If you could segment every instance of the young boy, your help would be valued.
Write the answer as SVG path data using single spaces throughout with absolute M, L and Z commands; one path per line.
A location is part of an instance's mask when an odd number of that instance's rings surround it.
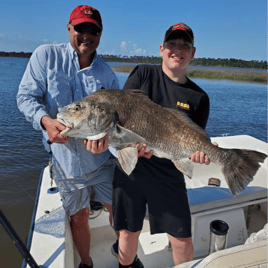
M 136 256 L 138 244 L 138 240 L 146 210 L 146 204 L 148 205 L 151 234 L 162 233 L 167 233 L 173 249 L 173 258 L 175 265 L 191 260 L 193 256 L 193 249 L 191 235 L 191 218 L 186 188 L 183 174 L 178 170 L 170 160 L 154 157 L 150 153 L 139 159 L 135 169 L 129 177 L 117 166 L 115 171 L 113 186 L 113 203 L 114 229 L 119 232 L 119 244 L 113 246 L 114 251 L 119 254 L 119 267 L 144 267 L 140 260 Z M 124 89 L 133 89 L 138 88 L 146 92 L 150 99 L 159 105 L 183 111 L 196 123 L 205 129 L 209 114 L 209 99 L 206 93 L 186 76 L 186 69 L 189 63 L 194 57 L 195 52 L 193 31 L 185 24 L 179 23 L 172 26 L 166 31 L 163 43 L 160 47 L 160 53 L 163 60 L 162 65 L 140 65 L 133 70 L 125 84 Z M 195 162 L 209 164 L 209 159 L 202 152 L 196 152 L 191 159 Z

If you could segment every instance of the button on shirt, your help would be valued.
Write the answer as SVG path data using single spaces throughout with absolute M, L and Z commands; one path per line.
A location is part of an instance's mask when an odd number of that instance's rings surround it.
M 115 74 L 107 64 L 95 54 L 92 64 L 88 67 L 80 70 L 77 54 L 69 42 L 69 44 L 43 45 L 37 48 L 33 53 L 29 61 L 22 79 L 17 96 L 17 102 L 19 110 L 25 115 L 27 121 L 31 122 L 34 128 L 43 132 L 43 143 L 47 148 L 48 135 L 41 125 L 41 118 L 46 115 L 55 119 L 58 112 L 65 106 L 94 92 L 103 88 L 119 89 L 119 85 L 118 80 Z M 75 138 L 71 138 L 64 144 L 52 143 L 51 148 L 53 155 L 53 160 L 64 172 L 67 178 L 82 177 L 90 173 L 97 171 L 107 160 L 110 156 L 109 150 L 100 154 L 93 154 L 86 150 L 86 146 L 84 146 L 81 139 Z

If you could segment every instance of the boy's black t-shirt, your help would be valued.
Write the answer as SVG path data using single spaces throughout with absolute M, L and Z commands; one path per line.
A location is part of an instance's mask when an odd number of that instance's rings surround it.
M 140 89 L 146 92 L 150 99 L 161 106 L 183 111 L 196 123 L 204 129 L 206 126 L 209 114 L 209 99 L 207 94 L 198 86 L 188 78 L 186 84 L 180 84 L 170 79 L 162 70 L 162 65 L 137 65 L 130 75 L 124 86 L 124 89 Z M 179 181 L 184 182 L 183 175 L 170 160 L 153 156 L 150 160 L 143 157 L 140 158 L 135 169 L 132 173 L 134 177 L 151 177 L 159 180 L 179 182 Z

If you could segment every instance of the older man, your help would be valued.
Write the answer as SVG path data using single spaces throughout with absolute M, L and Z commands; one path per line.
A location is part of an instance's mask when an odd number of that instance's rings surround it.
M 90 232 L 88 223 L 90 198 L 93 189 L 96 200 L 104 203 L 111 216 L 112 183 L 114 168 L 114 163 L 107 148 L 107 140 L 103 139 L 97 142 L 91 142 L 92 151 L 106 151 L 99 154 L 93 154 L 87 150 L 80 139 L 68 138 L 61 136 L 60 132 L 64 130 L 65 126 L 59 123 L 55 118 L 61 108 L 102 88 L 119 88 L 119 84 L 115 74 L 108 65 L 97 56 L 96 50 L 99 44 L 103 28 L 102 21 L 99 11 L 91 6 L 82 5 L 76 7 L 71 13 L 67 28 L 71 43 L 43 45 L 37 48 L 32 54 L 20 84 L 17 99 L 18 108 L 32 124 L 34 128 L 43 132 L 43 141 L 45 146 L 52 151 L 52 176 L 59 188 L 65 211 L 70 216 L 72 233 L 74 241 L 81 259 L 80 268 L 93 268 L 93 264 L 89 254 L 90 244 Z

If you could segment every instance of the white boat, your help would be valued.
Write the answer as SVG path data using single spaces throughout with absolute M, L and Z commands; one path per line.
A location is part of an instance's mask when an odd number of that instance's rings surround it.
M 138 255 L 146 268 L 161 268 L 174 267 L 178 268 L 203 267 L 267 267 L 267 231 L 261 231 L 267 222 L 267 159 L 262 164 L 254 179 L 239 196 L 233 197 L 218 166 L 211 164 L 209 166 L 196 164 L 192 180 L 186 179 L 192 216 L 192 229 L 194 249 L 194 261 L 175 266 L 172 259 L 172 250 L 169 244 L 167 234 L 150 235 L 148 219 L 144 218 L 144 226 L 139 241 Z M 28 244 L 32 256 L 40 267 L 59 268 L 74 268 L 78 267 L 80 260 L 73 242 L 68 218 L 61 207 L 61 199 L 54 184 L 51 189 L 51 180 L 49 174 L 49 167 L 46 167 L 41 175 L 36 207 L 36 212 L 33 217 L 33 225 L 30 232 L 31 239 Z M 94 268 L 118 268 L 118 261 L 111 253 L 111 246 L 117 240 L 108 220 L 108 213 L 103 209 L 95 212 L 90 216 L 89 223 L 91 230 L 91 254 L 94 264 Z M 267 154 L 267 143 L 246 135 L 236 136 L 218 137 L 212 138 L 212 142 L 217 142 L 222 148 L 236 148 L 256 150 Z M 228 224 L 229 230 L 227 237 L 227 249 L 216 252 L 208 256 L 210 239 L 210 223 L 214 220 L 222 220 Z M 251 240 L 256 232 L 261 233 L 261 238 L 266 233 L 266 238 L 259 249 L 257 242 L 250 245 L 244 245 L 249 236 Z M 210 178 L 216 178 L 220 180 L 220 186 L 207 185 Z M 232 266 L 231 261 L 241 258 L 240 266 Z M 230 264 L 226 266 L 213 265 L 212 261 L 216 259 L 222 264 Z M 253 264 L 244 265 L 245 255 Z M 23 266 L 28 268 L 29 266 L 25 264 Z M 193 266 L 198 262 L 198 266 Z

